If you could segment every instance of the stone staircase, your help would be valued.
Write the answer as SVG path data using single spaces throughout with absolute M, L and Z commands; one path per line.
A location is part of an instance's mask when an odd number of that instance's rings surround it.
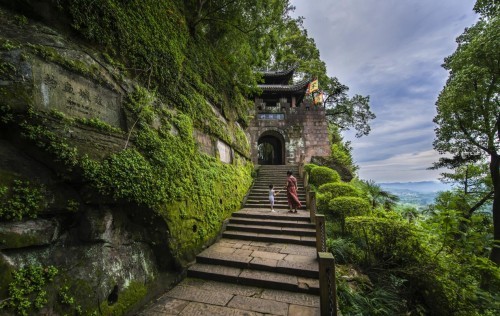
M 273 184 L 276 192 L 281 191 L 275 198 L 275 209 L 288 209 L 286 191 L 284 190 L 287 180 L 287 171 L 290 170 L 297 179 L 298 189 L 298 196 L 304 207 L 305 205 L 305 191 L 303 187 L 303 180 L 298 175 L 298 166 L 278 165 L 265 165 L 260 167 L 257 178 L 254 183 L 254 184 L 247 197 L 245 208 L 264 208 L 269 209 L 270 206 L 268 197 L 269 185 Z
M 296 214 L 288 213 L 285 190 L 277 196 L 275 207 L 276 213 L 271 213 L 268 198 L 268 187 L 270 183 L 274 183 L 276 191 L 282 189 L 286 182 L 286 171 L 291 169 L 295 176 L 298 172 L 296 167 L 286 166 L 261 166 L 256 180 L 248 195 L 244 208 L 237 212 L 233 213 L 220 240 L 199 254 L 196 259 L 196 263 L 189 267 L 188 276 L 202 279 L 295 292 L 314 294 L 319 294 L 318 265 L 315 244 L 315 226 L 310 223 L 308 211 L 301 210 Z M 299 199 L 305 206 L 305 195 L 301 179 L 299 179 Z

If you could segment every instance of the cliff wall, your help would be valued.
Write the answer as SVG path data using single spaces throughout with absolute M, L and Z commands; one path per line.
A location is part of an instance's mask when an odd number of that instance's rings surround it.
M 211 87 L 192 71 L 180 72 L 172 68 L 161 74 L 169 80 L 162 82 L 157 76 L 129 69 L 108 54 L 102 46 L 79 36 L 66 24 L 71 15 L 61 9 L 62 17 L 51 24 L 51 19 L 58 14 L 51 1 L 38 9 L 29 6 L 29 2 L 21 1 L 25 6 L 0 8 L 0 302 L 1 312 L 38 314 L 97 313 L 118 315 L 130 312 L 134 307 L 180 279 L 186 266 L 200 250 L 216 238 L 226 218 L 238 208 L 251 183 L 252 164 L 249 159 L 249 143 L 240 122 L 244 121 L 235 110 L 220 105 L 203 90 Z M 38 289 L 25 292 L 19 279 L 43 285 Z M 179 38 L 171 38 L 171 45 L 185 45 Z M 151 67 L 174 67 L 168 63 Z M 164 86 L 175 81 L 176 87 Z M 188 32 L 182 26 L 178 32 Z M 19 309 L 23 303 L 30 305 Z

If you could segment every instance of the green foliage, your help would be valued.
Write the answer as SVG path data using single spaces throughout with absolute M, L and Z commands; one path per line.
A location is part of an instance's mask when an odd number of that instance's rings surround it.
M 65 285 L 60 288 L 58 295 L 60 300 L 61 304 L 70 308 L 74 315 L 82 315 L 83 313 L 82 307 L 76 302 L 75 298 L 71 295 L 70 291 L 71 291 L 70 287 L 66 285 Z
M 28 20 L 26 16 L 22 15 L 15 15 L 14 18 L 15 22 L 18 26 L 23 27 L 27 25 L 28 24 Z
M 326 196 L 330 200 L 338 197 L 345 196 L 358 197 L 362 197 L 361 191 L 357 188 L 347 183 L 337 182 L 332 183 L 327 183 L 319 186 L 317 193 L 318 192 Z
M 303 17 L 295 19 L 289 18 L 284 20 L 278 30 L 275 47 L 273 47 L 272 56 L 269 60 L 268 67 L 275 69 L 286 69 L 293 66 L 297 66 L 298 74 L 307 79 L 318 78 L 321 91 L 325 94 L 324 104 L 329 122 L 341 130 L 347 130 L 352 128 L 357 131 L 356 136 L 368 135 L 370 131 L 369 121 L 375 118 L 375 115 L 371 112 L 369 104 L 369 96 L 354 95 L 352 98 L 347 95 L 349 88 L 339 82 L 337 78 L 328 76 L 325 63 L 320 58 L 320 54 L 314 40 L 308 36 L 307 31 L 303 26 Z M 311 100 L 306 100 L 306 102 L 311 102 Z
M 305 164 L 304 167 L 305 172 L 309 173 L 310 175 L 310 171 L 311 172 L 313 168 L 318 167 L 317 165 L 312 163 L 307 163 L 309 164 Z
M 327 238 L 326 242 L 328 251 L 332 253 L 335 258 L 335 262 L 340 264 L 355 263 L 361 261 L 363 253 L 362 251 L 354 241 L 348 238 Z
M 381 186 L 377 184 L 372 180 L 366 181 L 362 180 L 360 181 L 356 181 L 355 184 L 357 186 L 364 192 L 366 197 L 370 202 L 373 208 L 382 207 L 386 210 L 390 210 L 396 205 L 399 200 L 399 197 L 381 188 Z
M 5 39 L 0 39 L 0 44 L 1 42 L 0 49 L 7 51 L 8 51 L 19 48 L 20 47 L 19 45 L 12 42 L 12 41 Z
M 340 177 L 338 173 L 334 170 L 330 168 L 321 166 L 312 169 L 310 175 L 309 182 L 313 185 L 317 187 L 330 182 L 338 182 L 340 181 Z
M 19 125 L 23 128 L 22 135 L 26 138 L 35 142 L 37 146 L 54 155 L 56 160 L 64 163 L 69 170 L 77 165 L 79 160 L 78 157 L 78 152 L 76 148 L 69 145 L 54 133 L 41 125 L 26 123 L 28 122 L 24 122 Z
M 32 314 L 33 309 L 39 310 L 41 308 L 47 303 L 47 294 L 46 287 L 58 273 L 58 269 L 53 266 L 44 267 L 40 266 L 28 266 L 18 270 L 13 273 L 13 279 L 9 286 L 9 298 L 0 305 L 0 309 L 7 308 L 14 310 L 16 314 L 25 316 Z
M 20 220 L 26 218 L 36 218 L 39 212 L 45 208 L 47 203 L 45 197 L 43 187 L 35 186 L 28 181 L 14 180 L 11 186 L 0 186 L 0 220 Z
M 59 54 L 57 50 L 51 47 L 40 45 L 27 44 L 29 48 L 30 47 L 35 54 L 41 57 L 46 60 L 57 64 L 69 70 L 80 74 L 89 79 L 96 81 L 96 82 L 105 84 L 108 82 L 100 75 L 98 66 L 94 65 L 90 66 L 80 60 L 70 59 Z
M 14 117 L 11 110 L 9 106 L 4 105 L 0 105 L 0 123 L 6 124 L 10 122 L 12 122 Z M 1 69 L 0 68 L 0 71 L 1 73 Z M 0 67 L 1 68 L 1 64 Z
M 404 221 L 400 218 L 394 216 L 385 218 L 362 216 L 350 217 L 346 219 L 346 228 L 353 236 L 363 241 L 365 253 L 365 262 L 372 265 L 377 259 L 381 264 L 394 265 L 394 260 L 400 260 L 399 265 L 402 262 L 413 262 L 417 254 L 423 254 L 419 240 L 419 235 L 413 226 Z
M 396 315 L 404 315 L 405 307 L 405 301 L 401 299 L 401 298 L 396 288 L 390 287 L 371 287 L 366 285 L 356 290 L 349 286 L 347 281 L 340 279 L 337 287 L 340 309 L 343 315 L 385 315 L 389 316 Z
M 122 134 L 123 132 L 120 128 L 116 128 L 97 118 L 78 118 L 74 121 L 81 123 L 81 124 L 89 126 L 105 132 Z
M 100 314 L 102 315 L 117 316 L 126 315 L 130 308 L 137 304 L 147 293 L 147 287 L 139 282 L 132 281 L 118 296 L 118 301 L 112 305 L 108 305 L 107 301 L 102 303 L 99 308 Z
M 317 191 L 317 208 L 320 213 L 328 212 L 329 208 L 329 202 L 334 198 L 343 196 L 362 197 L 361 191 L 355 187 L 349 184 L 341 182 L 335 182 L 331 183 L 327 183 L 320 186 Z
M 331 144 L 331 152 L 330 156 L 333 162 L 338 165 L 342 166 L 348 169 L 351 173 L 355 173 L 358 168 L 354 163 L 352 156 L 352 149 L 350 141 L 344 141 L 338 126 L 333 124 L 329 124 L 328 131 Z
M 338 217 L 340 219 L 342 232 L 343 234 L 345 231 L 345 224 L 346 218 L 353 216 L 357 216 L 366 215 L 371 211 L 371 207 L 367 201 L 362 198 L 356 197 L 338 197 L 333 199 L 329 201 L 328 206 L 328 212 L 332 214 L 334 217 Z
M 493 206 L 494 220 L 494 239 L 500 241 L 500 163 L 500 142 L 498 142 L 500 109 L 498 98 L 500 87 L 498 83 L 498 76 L 500 69 L 498 62 L 498 52 L 500 48 L 500 24 L 498 4 L 492 0 L 481 0 L 476 3 L 475 10 L 481 14 L 479 21 L 472 26 L 465 29 L 464 33 L 457 38 L 458 47 L 454 53 L 445 59 L 443 66 L 449 73 L 449 77 L 436 102 L 437 112 L 433 122 L 437 124 L 436 133 L 436 138 L 433 144 L 434 148 L 442 154 L 448 153 L 457 163 L 454 168 L 485 158 L 489 161 L 489 170 L 495 192 Z M 497 242 L 491 253 L 491 259 L 500 265 L 500 242 Z M 444 165 L 447 158 L 442 158 L 436 167 Z M 475 159 L 463 159 L 473 157 Z

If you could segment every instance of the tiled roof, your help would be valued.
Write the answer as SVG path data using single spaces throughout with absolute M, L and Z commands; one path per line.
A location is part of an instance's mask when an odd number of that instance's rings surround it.
M 265 77 L 277 77 L 286 76 L 290 75 L 296 70 L 297 66 L 294 66 L 286 70 L 276 71 L 261 71 L 261 72 L 264 76 Z
M 288 85 L 266 84 L 259 84 L 258 87 L 264 91 L 283 92 L 293 92 L 297 91 L 298 92 L 306 88 L 310 81 L 309 79 L 305 79 L 293 85 Z

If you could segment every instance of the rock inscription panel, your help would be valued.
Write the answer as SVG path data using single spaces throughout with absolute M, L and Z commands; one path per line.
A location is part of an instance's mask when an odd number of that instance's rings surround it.
M 70 117 L 79 118 L 97 118 L 117 128 L 123 128 L 123 115 L 120 109 L 121 105 L 121 98 L 119 94 L 80 75 L 69 71 L 57 65 L 41 61 L 38 61 L 33 64 L 33 73 L 35 106 L 39 109 L 47 111 L 54 110 L 59 111 Z

